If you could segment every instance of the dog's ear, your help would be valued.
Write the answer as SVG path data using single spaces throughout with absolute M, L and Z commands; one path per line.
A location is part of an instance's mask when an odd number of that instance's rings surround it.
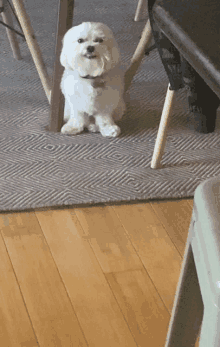
M 113 47 L 112 50 L 112 58 L 115 65 L 116 65 L 120 62 L 121 58 L 119 49 L 117 47 Z
M 64 38 L 63 37 L 62 43 L 63 47 L 62 45 L 62 49 L 60 57 L 60 61 L 61 65 L 65 67 L 67 70 L 69 66 L 67 56 L 67 49 L 66 47 Z
M 121 60 L 120 50 L 118 45 L 115 39 L 113 38 L 111 41 L 111 52 L 113 65 L 117 65 Z
M 70 48 L 72 44 L 73 39 L 77 33 L 79 29 L 80 25 L 79 26 L 73 27 L 68 30 L 64 36 L 62 42 L 62 49 L 60 57 L 60 61 L 61 65 L 65 67 L 67 69 L 71 69 L 72 71 L 72 68 L 68 61 L 71 57 L 70 50 Z
M 68 61 L 70 60 L 68 59 L 69 53 L 69 46 L 68 41 L 69 43 L 69 37 L 66 33 L 62 41 L 62 48 L 60 57 L 60 61 L 61 65 L 65 67 L 65 69 L 69 69 L 72 70 L 72 68 L 69 63 Z

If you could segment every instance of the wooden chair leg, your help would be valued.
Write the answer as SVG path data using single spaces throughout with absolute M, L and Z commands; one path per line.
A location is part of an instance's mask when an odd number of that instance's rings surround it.
M 135 14 L 134 21 L 139 21 L 141 16 L 141 12 L 142 12 L 144 6 L 146 6 L 147 9 L 147 5 L 146 0 L 139 0 L 138 3 L 137 8 Z
M 168 127 L 168 123 L 170 118 L 174 101 L 175 92 L 174 90 L 170 90 L 170 85 L 169 83 L 168 87 L 164 105 L 161 118 L 157 136 L 155 145 L 152 159 L 151 164 L 151 168 L 154 169 L 161 167 L 161 166 L 160 162 L 164 151 L 166 140 L 167 131 Z
M 55 132 L 59 132 L 62 124 L 64 111 L 64 98 L 61 91 L 60 86 L 61 79 L 63 71 L 63 68 L 60 63 L 60 57 L 62 45 L 62 40 L 67 30 L 68 30 L 72 27 L 73 15 L 74 4 L 74 0 L 60 0 L 59 5 L 59 11 L 57 27 L 56 44 L 56 55 L 54 69 L 53 80 L 53 84 L 51 97 L 51 101 L 50 120 L 49 130 Z
M 22 59 L 18 42 L 16 34 L 11 30 L 7 28 L 6 29 L 7 34 L 13 54 L 13 55 L 15 59 L 20 60 Z M 8 25 L 12 27 L 13 27 L 13 23 L 11 15 L 7 1 L 0 0 L 0 7 L 3 7 L 4 9 L 2 13 L 1 12 L 3 22 Z
M 51 84 L 49 76 L 46 69 L 40 49 L 40 48 L 38 44 L 32 27 L 30 21 L 29 17 L 27 14 L 24 6 L 22 0 L 12 0 L 17 15 L 22 28 L 30 51 L 36 67 L 48 100 L 50 103 Z
M 125 92 L 128 90 L 131 84 L 132 80 L 138 69 L 140 65 L 145 53 L 145 49 L 150 45 L 152 38 L 152 33 L 150 25 L 150 21 L 148 20 L 142 33 L 142 35 L 135 52 L 131 60 L 131 63 L 129 67 L 125 73 L 125 79 L 124 77 L 125 85 Z

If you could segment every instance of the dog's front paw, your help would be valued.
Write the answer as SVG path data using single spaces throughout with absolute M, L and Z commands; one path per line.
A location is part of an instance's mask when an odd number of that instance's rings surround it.
M 75 135 L 81 133 L 84 129 L 84 127 L 82 126 L 77 127 L 67 123 L 68 124 L 66 124 L 61 128 L 61 132 L 62 134 Z
M 120 130 L 119 126 L 115 125 L 110 125 L 108 126 L 102 127 L 100 130 L 101 134 L 105 137 L 116 137 L 120 134 L 121 130 Z
M 99 132 L 99 128 L 98 125 L 91 123 L 90 123 L 87 128 L 89 132 Z

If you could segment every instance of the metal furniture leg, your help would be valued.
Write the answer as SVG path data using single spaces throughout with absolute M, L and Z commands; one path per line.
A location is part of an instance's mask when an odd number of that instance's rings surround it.
M 220 246 L 220 177 L 218 176 L 206 180 L 199 184 L 195 191 L 194 197 L 193 212 L 180 277 L 177 289 L 165 347 L 194 347 L 197 335 L 199 338 L 197 346 L 202 347 L 220 347 Z
M 191 238 L 190 232 L 188 238 L 186 245 L 182 267 L 180 276 L 177 288 L 170 322 L 165 347 L 194 347 L 199 334 L 203 313 L 203 305 L 194 259 L 190 242 Z

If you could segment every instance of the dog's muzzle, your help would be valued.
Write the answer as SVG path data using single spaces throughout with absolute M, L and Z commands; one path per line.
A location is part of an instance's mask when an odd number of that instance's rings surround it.
M 95 47 L 93 46 L 89 46 L 88 45 L 87 50 L 89 53 L 93 53 L 95 49 Z
M 87 48 L 87 52 L 84 56 L 88 58 L 89 59 L 93 59 L 97 57 L 94 52 L 95 51 L 95 47 L 93 46 L 88 46 Z

